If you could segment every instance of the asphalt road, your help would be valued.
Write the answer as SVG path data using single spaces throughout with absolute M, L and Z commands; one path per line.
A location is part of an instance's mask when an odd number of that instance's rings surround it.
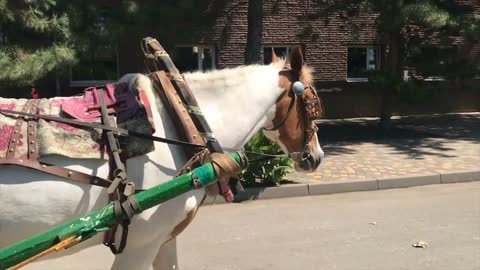
M 202 207 L 194 221 L 178 239 L 178 261 L 180 270 L 360 270 L 480 270 L 480 180 L 479 182 L 409 188 L 272 200 L 264 200 L 235 204 Z M 33 270 L 100 269 L 98 262 L 111 262 L 114 258 L 104 246 L 84 250 L 82 259 L 71 258 L 33 263 L 24 269 Z M 430 244 L 425 249 L 415 248 L 411 245 L 421 240 Z
M 232 205 L 224 205 L 203 207 L 194 221 L 178 239 L 178 252 L 179 270 L 280 270 L 284 269 L 371 270 L 429 269 L 436 270 L 480 270 L 480 182 L 456 184 L 428 186 L 400 189 L 275 200 L 265 200 Z M 411 245 L 421 240 L 429 243 L 427 248 L 415 248 Z

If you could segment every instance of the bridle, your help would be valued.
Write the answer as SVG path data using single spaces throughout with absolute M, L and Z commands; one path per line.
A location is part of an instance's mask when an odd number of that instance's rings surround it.
M 270 128 L 262 128 L 267 131 L 275 131 L 281 128 L 285 123 L 297 103 L 297 96 L 302 101 L 298 104 L 304 108 L 300 110 L 303 116 L 303 123 L 305 127 L 304 134 L 304 149 L 300 152 L 291 152 L 287 155 L 292 158 L 298 160 L 303 160 L 307 159 L 311 156 L 310 149 L 310 142 L 313 136 L 318 130 L 317 126 L 312 124 L 314 121 L 321 118 L 322 114 L 322 110 L 321 101 L 316 90 L 313 85 L 304 85 L 298 79 L 291 85 L 290 89 L 287 89 L 278 97 L 276 104 L 286 95 L 291 95 L 292 97 L 287 113 L 282 119 L 282 120 Z M 307 97 L 306 90 L 310 90 L 312 97 Z

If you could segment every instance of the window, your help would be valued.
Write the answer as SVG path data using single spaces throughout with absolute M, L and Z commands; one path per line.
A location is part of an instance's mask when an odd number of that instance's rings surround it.
M 215 51 L 213 46 L 176 46 L 173 56 L 173 60 L 180 72 L 203 71 L 215 69 Z
M 273 47 L 275 53 L 278 57 L 285 58 L 289 55 L 290 52 L 293 48 L 293 46 L 269 46 L 264 48 L 263 50 L 264 64 L 270 64 L 272 61 L 272 54 L 271 52 Z
M 70 87 L 85 87 L 104 84 L 109 82 L 113 82 L 117 80 L 119 76 L 118 55 L 116 48 L 108 45 L 103 45 L 88 49 L 83 53 L 80 54 L 79 63 L 71 68 L 71 76 Z
M 379 49 L 372 47 L 349 47 L 348 50 L 348 54 L 347 81 L 366 81 L 368 71 L 375 70 L 379 70 Z

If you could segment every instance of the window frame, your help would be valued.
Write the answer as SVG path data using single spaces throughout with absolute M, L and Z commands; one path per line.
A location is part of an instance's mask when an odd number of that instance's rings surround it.
M 296 47 L 299 46 L 302 48 L 302 52 L 304 56 L 303 47 L 303 46 L 299 44 L 284 44 L 266 45 L 264 43 L 263 47 L 263 51 L 264 53 L 265 49 L 278 48 L 285 48 L 286 50 L 286 56 L 287 58 L 291 51 L 291 50 Z M 271 63 L 265 63 L 265 55 L 263 55 L 263 62 L 266 66 L 267 65 Z
M 348 50 L 351 48 L 362 48 L 366 50 L 365 65 L 366 70 L 368 70 L 368 66 L 369 62 L 368 57 L 368 49 L 375 49 L 376 51 L 376 68 L 372 70 L 380 70 L 381 68 L 381 50 L 380 46 L 376 45 L 350 45 L 348 46 L 347 47 L 347 68 L 346 81 L 349 82 L 368 82 L 368 77 L 349 77 L 348 70 L 348 59 L 349 55 Z
M 203 72 L 208 71 L 203 68 L 203 63 L 204 49 L 206 48 L 210 49 L 211 55 L 212 70 L 216 69 L 216 59 L 217 61 L 216 52 L 216 46 L 213 44 L 210 45 L 206 44 L 178 44 L 180 45 L 175 45 L 174 49 L 179 48 L 193 48 L 197 47 L 197 69 L 193 72 Z

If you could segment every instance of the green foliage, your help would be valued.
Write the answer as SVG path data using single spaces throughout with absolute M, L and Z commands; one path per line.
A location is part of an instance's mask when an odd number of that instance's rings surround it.
M 170 0 L 163 1 L 145 0 L 107 1 L 85 0 L 81 1 L 59 0 L 0 0 L 0 71 L 0 85 L 17 86 L 24 89 L 56 70 L 57 75 L 66 75 L 69 67 L 84 63 L 95 56 L 99 49 L 110 50 L 126 36 L 141 37 L 135 35 L 153 35 L 167 43 L 181 42 L 185 43 L 192 42 L 198 38 L 200 34 L 199 28 L 207 27 L 215 22 L 220 11 L 224 11 L 225 5 L 230 1 L 222 0 L 209 0 L 205 1 L 185 0 L 176 1 Z
M 282 182 L 288 173 L 292 172 L 293 164 L 292 160 L 289 158 L 269 158 L 267 159 L 255 154 L 247 154 L 248 157 L 251 163 L 243 175 L 246 186 L 256 186 L 275 185 Z M 255 134 L 245 147 L 246 151 L 268 154 L 277 154 L 282 151 L 279 146 L 271 142 L 260 132 Z
M 390 48 L 397 47 L 401 49 L 389 52 L 399 54 L 394 57 L 385 54 L 385 64 L 383 68 L 394 72 L 395 76 L 401 77 L 401 69 L 410 56 L 415 55 L 412 51 L 437 39 L 445 46 L 451 45 L 452 41 L 449 37 L 456 35 L 474 39 L 480 35 L 480 24 L 478 15 L 470 16 L 475 13 L 472 6 L 465 5 L 456 0 L 427 0 L 423 1 L 411 0 L 345 0 L 341 1 L 331 0 L 313 0 L 317 5 L 319 16 L 329 16 L 335 14 L 348 14 L 344 18 L 346 22 L 350 22 L 353 16 L 359 16 L 366 13 L 377 14 L 377 27 L 383 44 Z M 409 65 L 413 68 L 414 61 L 410 61 Z
M 16 81 L 20 84 L 26 84 L 30 83 L 36 79 L 42 77 L 50 71 L 60 66 L 74 62 L 74 54 L 70 48 L 58 45 L 51 45 L 53 46 L 42 49 L 29 50 L 27 51 L 21 48 L 4 48 L 0 49 L 0 70 L 2 71 L 0 74 L 0 80 Z
M 28 0 L 16 1 L 0 0 L 0 43 L 1 47 L 0 52 L 0 83 L 17 85 L 21 86 L 31 84 L 36 80 L 41 78 L 51 71 L 57 68 L 69 65 L 75 62 L 75 53 L 72 46 L 68 41 L 71 35 L 67 13 L 57 9 L 57 3 L 53 0 L 46 0 L 32 1 Z
M 429 1 L 419 2 L 406 4 L 403 8 L 403 14 L 400 15 L 404 24 L 410 22 L 430 28 L 437 29 L 446 26 L 450 19 L 450 15 L 448 11 L 442 9 L 434 3 Z

